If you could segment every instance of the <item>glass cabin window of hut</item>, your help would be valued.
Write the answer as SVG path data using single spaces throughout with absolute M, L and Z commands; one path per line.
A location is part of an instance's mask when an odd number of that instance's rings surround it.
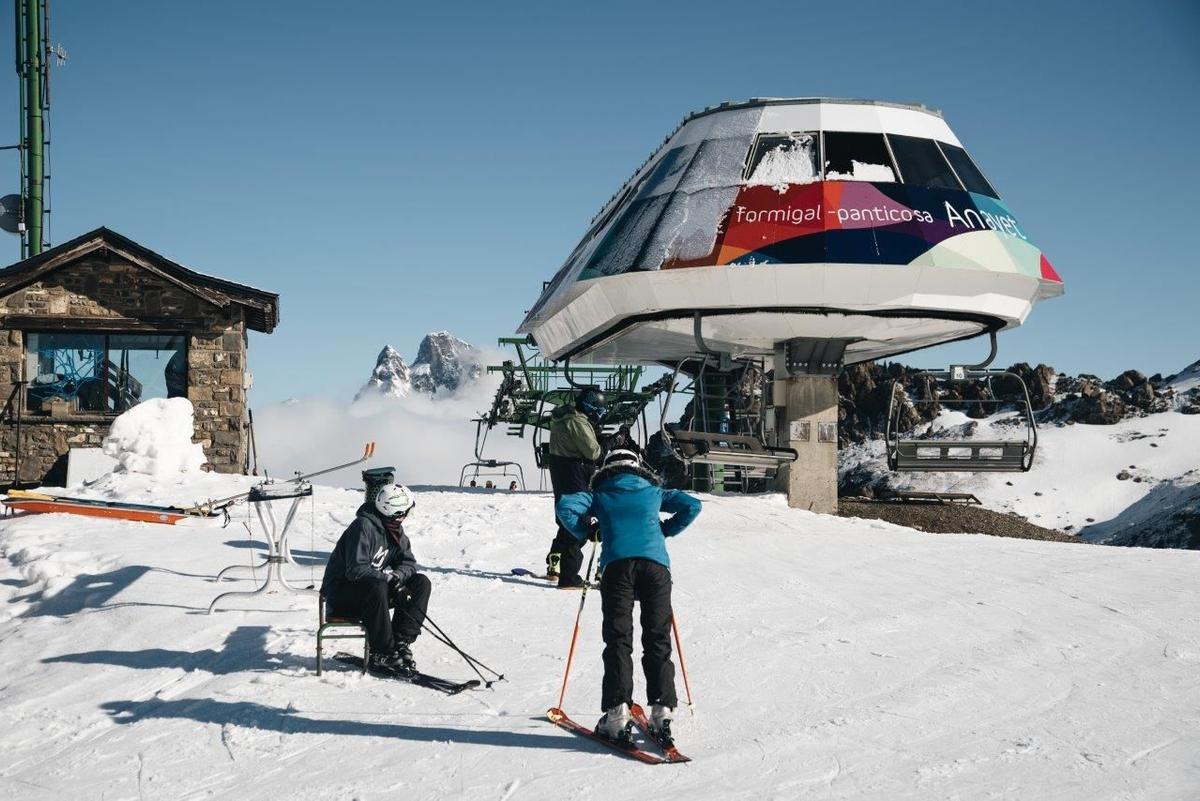
M 902 181 L 906 184 L 936 188 L 961 190 L 960 184 L 946 158 L 933 140 L 893 134 L 889 134 L 888 139 L 897 163 Z
M 963 148 L 945 143 L 937 143 L 947 158 L 967 191 L 986 195 L 998 199 L 998 194 Z
M 187 359 L 186 336 L 179 334 L 140 334 L 61 332 L 25 332 L 26 380 L 27 381 L 26 406 L 31 411 L 48 411 L 51 402 L 57 399 L 67 402 L 72 410 L 82 412 L 119 413 L 146 399 L 187 396 Z
M 854 132 L 836 132 L 826 131 L 823 135 L 824 140 L 825 180 L 884 182 L 897 182 L 898 178 L 882 134 Z
M 790 185 L 812 183 L 820 179 L 819 136 L 815 133 L 791 133 L 787 134 L 762 134 L 758 136 L 750 155 L 746 173 L 746 184 L 779 187 Z

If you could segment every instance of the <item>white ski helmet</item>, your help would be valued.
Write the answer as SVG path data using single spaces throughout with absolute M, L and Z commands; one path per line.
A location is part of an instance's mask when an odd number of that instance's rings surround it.
M 634 451 L 627 449 L 615 449 L 606 454 L 601 464 L 605 467 L 616 465 L 642 466 L 642 461 L 639 455 Z
M 376 509 L 383 517 L 388 518 L 405 517 L 415 505 L 415 500 L 410 490 L 402 485 L 386 485 L 379 489 L 374 498 L 374 504 Z

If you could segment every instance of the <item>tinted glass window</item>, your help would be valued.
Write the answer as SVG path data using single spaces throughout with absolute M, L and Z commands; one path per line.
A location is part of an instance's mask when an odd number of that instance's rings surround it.
M 824 136 L 825 179 L 832 180 L 894 182 L 898 180 L 882 134 L 849 132 L 835 132 L 825 131 Z
M 26 332 L 27 406 L 33 411 L 47 409 L 50 401 L 61 398 L 75 410 L 92 412 L 123 411 L 147 398 L 187 396 L 187 352 L 185 338 L 181 335 Z
M 792 133 L 788 134 L 763 134 L 758 137 L 751 152 L 746 174 L 746 183 L 753 185 L 766 185 L 807 184 L 820 179 L 819 137 L 814 133 Z
M 936 188 L 961 189 L 958 181 L 941 151 L 933 140 L 892 134 L 888 134 L 888 139 L 891 145 L 903 183 Z
M 998 194 L 983 175 L 963 148 L 944 143 L 939 143 L 943 152 L 950 162 L 965 188 L 970 191 L 998 198 Z

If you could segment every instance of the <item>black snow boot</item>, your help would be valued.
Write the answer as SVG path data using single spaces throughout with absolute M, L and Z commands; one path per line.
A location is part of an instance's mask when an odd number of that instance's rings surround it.
M 400 670 L 405 673 L 410 675 L 417 672 L 417 666 L 411 650 L 411 643 L 401 641 L 397 641 L 395 654 L 400 659 Z

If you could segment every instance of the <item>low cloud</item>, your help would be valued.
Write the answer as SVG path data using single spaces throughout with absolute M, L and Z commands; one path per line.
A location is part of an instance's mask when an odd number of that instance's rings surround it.
M 254 409 L 260 475 L 265 467 L 273 477 L 286 478 L 297 471 L 306 473 L 355 458 L 368 440 L 376 443 L 375 457 L 364 466 L 394 465 L 398 482 L 415 485 L 457 485 L 463 465 L 475 459 L 475 418 L 489 408 L 500 379 L 486 375 L 453 395 L 432 397 L 418 392 L 404 398 L 368 398 L 348 403 L 325 397 L 304 398 Z M 538 489 L 538 473 L 534 462 L 530 430 L 523 439 L 505 435 L 505 425 L 492 429 L 482 454 L 485 459 L 517 461 L 523 466 L 529 489 Z M 360 467 L 336 472 L 320 479 L 322 483 L 348 487 L 361 486 Z

